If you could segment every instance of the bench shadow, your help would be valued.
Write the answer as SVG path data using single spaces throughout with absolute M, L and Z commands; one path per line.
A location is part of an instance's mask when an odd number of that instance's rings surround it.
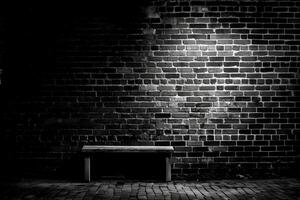
M 129 180 L 165 180 L 165 157 L 162 155 L 142 153 L 134 154 L 136 153 L 117 153 L 119 154 L 111 153 L 100 153 L 102 154 L 92 155 L 91 162 L 91 172 L 92 180 L 114 179 Z

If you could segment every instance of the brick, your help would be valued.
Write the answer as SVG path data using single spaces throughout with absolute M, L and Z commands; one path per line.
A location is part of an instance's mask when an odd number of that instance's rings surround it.
M 210 103 L 198 103 L 197 102 L 196 107 L 210 107 L 213 105 Z
M 166 74 L 165 77 L 168 78 L 179 78 L 179 74 Z
M 187 101 L 190 102 L 201 102 L 202 100 L 202 98 L 200 97 L 187 97 Z
M 172 45 L 176 45 L 181 44 L 181 40 L 164 40 L 164 44 L 168 44 L 167 45 L 169 44 Z
M 210 38 L 213 39 L 240 39 L 240 35 L 236 34 L 217 34 L 215 35 L 211 35 Z
M 189 37 L 187 38 L 192 39 L 207 39 L 206 35 L 198 34 L 191 34 L 187 36 Z
M 189 114 L 187 113 L 172 113 L 172 118 L 188 118 L 189 116 Z
M 207 24 L 190 24 L 189 27 L 192 28 L 207 28 Z
M 192 29 L 192 32 L 196 34 L 210 34 L 214 33 L 214 29 L 204 29 L 199 28 L 195 29 Z
M 169 113 L 156 113 L 155 116 L 155 118 L 170 118 L 171 116 L 171 114 Z

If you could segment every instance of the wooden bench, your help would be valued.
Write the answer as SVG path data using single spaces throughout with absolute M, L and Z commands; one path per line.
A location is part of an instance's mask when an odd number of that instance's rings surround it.
M 84 145 L 82 148 L 82 153 L 86 154 L 85 155 L 84 162 L 84 177 L 86 181 L 90 182 L 91 180 L 91 154 L 96 153 L 160 153 L 165 155 L 166 169 L 166 182 L 171 181 L 171 155 L 174 150 L 175 149 L 171 146 L 104 146 L 88 145 Z

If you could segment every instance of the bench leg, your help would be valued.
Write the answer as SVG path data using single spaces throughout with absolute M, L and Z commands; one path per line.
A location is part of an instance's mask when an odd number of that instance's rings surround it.
M 166 182 L 170 182 L 171 180 L 171 168 L 170 157 L 167 156 L 166 159 Z
M 85 181 L 89 182 L 91 181 L 90 172 L 90 156 L 86 156 L 84 159 L 84 177 Z

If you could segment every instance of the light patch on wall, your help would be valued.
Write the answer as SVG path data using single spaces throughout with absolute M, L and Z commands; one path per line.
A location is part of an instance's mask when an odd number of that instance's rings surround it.
M 142 30 L 144 35 L 155 35 L 156 33 L 156 29 L 148 27 Z
M 156 8 L 152 6 L 150 6 L 146 8 L 145 11 L 147 18 L 160 18 L 160 17 L 159 13 L 156 12 Z
M 172 25 L 177 24 L 178 24 L 178 22 L 177 18 L 173 17 L 166 17 L 163 19 L 163 23 L 166 24 L 174 24 Z
M 208 164 L 213 162 L 214 161 L 213 158 L 207 157 L 208 158 L 203 158 L 202 157 L 201 162 L 206 163 Z
M 199 6 L 194 6 L 191 8 L 192 12 L 201 12 L 199 13 L 205 12 L 209 12 L 208 8 L 207 7 Z

